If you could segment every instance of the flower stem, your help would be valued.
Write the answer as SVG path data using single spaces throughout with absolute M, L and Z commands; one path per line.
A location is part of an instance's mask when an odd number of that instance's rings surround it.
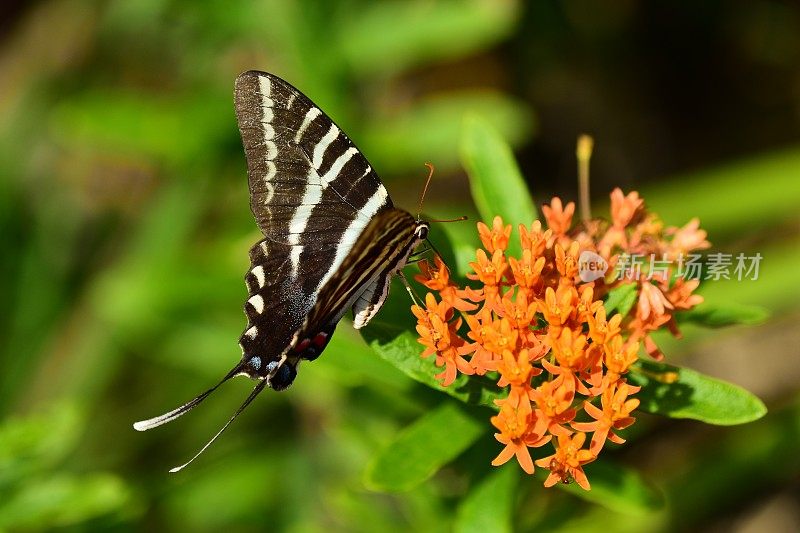
M 579 199 L 580 210 L 582 221 L 587 222 L 591 219 L 590 204 L 589 169 L 589 165 L 593 147 L 593 137 L 583 134 L 578 137 L 576 153 L 578 163 L 579 191 L 580 196 Z

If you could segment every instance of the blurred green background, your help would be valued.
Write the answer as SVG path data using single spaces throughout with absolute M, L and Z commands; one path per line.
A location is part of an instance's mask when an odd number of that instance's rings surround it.
M 686 530 L 787 531 L 800 529 L 800 385 L 797 270 L 800 259 L 800 7 L 791 2 L 518 2 L 510 0 L 309 1 L 6 0 L 0 8 L 0 297 L 0 530 L 298 531 Z M 346 130 L 382 175 L 396 203 L 413 211 L 430 160 L 438 170 L 426 202 L 426 212 L 436 217 L 474 213 L 457 149 L 464 112 L 482 114 L 512 143 L 535 200 L 576 199 L 574 141 L 581 132 L 595 136 L 592 183 L 597 215 L 605 214 L 607 194 L 615 186 L 638 190 L 669 225 L 699 216 L 717 251 L 763 254 L 759 281 L 707 283 L 706 299 L 765 306 L 773 317 L 763 325 L 714 331 L 686 328 L 683 342 L 663 340 L 669 360 L 739 384 L 765 399 L 771 414 L 747 427 L 723 428 L 642 415 L 627 446 L 606 452 L 610 459 L 641 471 L 666 497 L 663 509 L 632 517 L 541 486 L 541 480 L 501 468 L 503 478 L 485 477 L 498 448 L 483 410 L 485 436 L 427 482 L 396 495 L 371 491 L 363 474 L 373 457 L 423 412 L 450 399 L 422 387 L 372 353 L 346 323 L 317 363 L 303 365 L 294 387 L 282 394 L 266 392 L 200 460 L 178 475 L 168 475 L 214 433 L 251 389 L 247 380 L 233 380 L 197 411 L 160 430 L 136 434 L 130 424 L 172 408 L 213 384 L 238 360 L 248 247 L 260 237 L 248 207 L 245 163 L 233 112 L 232 89 L 236 74 L 247 69 L 267 70 L 285 78 L 306 92 Z M 484 524 L 476 519 L 475 502 L 500 489 L 513 490 L 512 509 L 485 508 Z

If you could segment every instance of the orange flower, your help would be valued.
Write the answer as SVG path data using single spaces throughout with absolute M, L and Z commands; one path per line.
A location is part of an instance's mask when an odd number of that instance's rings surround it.
M 578 278 L 579 269 L 578 265 L 579 251 L 579 247 L 578 243 L 573 241 L 571 245 L 566 249 L 556 242 L 555 247 L 556 266 L 559 276 L 559 280 L 560 284 L 573 285 Z
M 530 233 L 524 224 L 519 224 L 518 228 L 520 233 L 520 240 L 523 250 L 529 250 L 534 258 L 538 258 L 543 254 L 548 242 L 551 240 L 553 231 L 549 229 L 543 232 L 541 222 L 537 220 L 532 223 Z
M 508 291 L 502 300 L 502 317 L 508 319 L 510 324 L 515 328 L 521 331 L 529 328 L 534 318 L 537 307 L 535 301 L 529 304 L 527 295 L 523 292 L 518 293 L 517 297 L 512 302 L 512 292 Z
M 623 195 L 621 188 L 615 188 L 611 194 L 611 215 L 614 226 L 619 229 L 628 226 L 642 210 L 644 202 L 635 190 L 627 195 Z
M 461 350 L 462 355 L 473 353 L 470 363 L 476 374 L 483 375 L 488 371 L 492 371 L 497 370 L 496 362 L 499 358 L 491 351 L 485 348 L 494 333 L 493 319 L 491 311 L 485 307 L 481 311 L 474 315 L 466 315 L 466 322 L 470 329 L 466 336 L 474 342 L 465 345 Z
M 580 393 L 592 397 L 599 395 L 604 391 L 608 383 L 606 369 L 603 365 L 604 346 L 596 343 L 592 343 L 588 347 L 585 353 L 586 366 L 576 377 L 577 385 Z M 590 387 L 585 386 L 581 381 L 585 381 Z
M 542 270 L 545 265 L 545 257 L 539 257 L 534 260 L 534 256 L 530 249 L 524 249 L 521 260 L 509 256 L 508 260 L 516 285 L 520 288 L 520 292 L 525 292 L 531 297 L 537 293 L 542 284 L 541 277 Z
M 603 307 L 603 302 L 599 300 L 594 300 L 594 290 L 592 284 L 586 284 L 581 287 L 580 292 L 580 297 L 577 303 L 576 312 L 576 320 L 582 323 L 589 323 L 594 318 L 594 314 L 599 308 Z
M 474 371 L 469 363 L 463 357 L 459 352 L 458 348 L 463 342 L 458 344 L 449 346 L 437 354 L 436 363 L 437 366 L 445 366 L 445 370 L 434 377 L 441 382 L 444 387 L 448 386 L 454 382 L 457 376 L 457 371 L 467 375 L 472 375 Z
M 545 486 L 574 479 L 584 490 L 590 487 L 582 467 L 600 453 L 606 441 L 625 442 L 617 433 L 634 422 L 633 412 L 640 400 L 630 397 L 640 389 L 627 384 L 624 377 L 637 360 L 641 344 L 652 357 L 663 357 L 651 337 L 652 332 L 665 327 L 678 337 L 675 315 L 702 302 L 702 297 L 695 294 L 699 281 L 673 280 L 675 267 L 654 267 L 638 277 L 632 311 L 608 317 L 602 300 L 614 286 L 601 279 L 588 283 L 579 283 L 578 260 L 581 250 L 597 252 L 613 267 L 623 254 L 664 257 L 709 245 L 696 219 L 681 228 L 663 229 L 663 222 L 645 210 L 644 202 L 635 191 L 625 195 L 617 188 L 611 194 L 611 223 L 591 221 L 582 229 L 570 230 L 575 208 L 573 202 L 564 206 L 558 197 L 542 208 L 549 230 L 536 220 L 530 227 L 519 224 L 521 254 L 517 257 L 506 256 L 512 228 L 496 216 L 490 227 L 479 222 L 478 231 L 483 247 L 477 250 L 470 277 L 473 286 L 458 287 L 441 259 L 421 264 L 422 275 L 416 278 L 437 295 L 426 294 L 424 307 L 412 306 L 424 358 L 436 355 L 436 365 L 445 369 L 435 377 L 450 386 L 459 374 L 498 372 L 498 387 L 507 391 L 507 398 L 496 401 L 500 412 L 491 419 L 497 440 L 506 446 L 492 462 L 495 467 L 515 457 L 523 470 L 532 474 L 535 463 L 550 470 Z M 528 449 L 549 442 L 556 436 L 555 453 L 534 463 Z M 575 421 L 581 409 L 575 406 L 580 405 L 590 421 Z M 463 320 L 469 328 L 464 339 L 458 333 Z M 582 448 L 591 435 L 589 449 Z
M 530 387 L 530 380 L 532 376 L 537 375 L 541 373 L 541 369 L 534 370 L 530 362 L 529 353 L 527 349 L 523 349 L 516 355 L 509 350 L 504 350 L 500 361 L 497 366 L 499 372 L 501 377 L 497 384 L 502 387 L 510 385 L 512 388 L 523 389 L 527 399 L 527 392 Z
M 700 280 L 691 280 L 687 281 L 683 278 L 677 278 L 672 287 L 666 295 L 667 300 L 671 303 L 674 309 L 679 310 L 686 310 L 690 309 L 704 301 L 704 299 L 701 295 L 693 294 L 693 291 L 699 286 Z
M 467 374 L 473 374 L 473 369 L 458 351 L 464 344 L 464 340 L 458 336 L 458 329 L 461 323 L 461 318 L 453 322 L 448 322 L 449 317 L 452 316 L 452 309 L 444 302 L 436 303 L 434 296 L 430 292 L 426 296 L 426 310 L 415 305 L 411 308 L 418 320 L 416 329 L 420 336 L 418 342 L 427 348 L 422 353 L 423 358 L 436 354 L 436 366 L 445 366 L 445 370 L 436 376 L 445 387 L 455 380 L 458 371 Z
M 630 366 L 638 360 L 639 343 L 635 341 L 631 341 L 623 345 L 623 340 L 621 336 L 616 335 L 607 342 L 604 347 L 605 356 L 604 362 L 609 372 L 609 375 L 618 376 L 628 372 Z
M 588 320 L 589 330 L 589 335 L 594 342 L 602 344 L 620 334 L 620 325 L 622 317 L 619 313 L 615 314 L 610 320 L 606 320 L 606 313 L 605 309 L 602 305 L 598 307 L 594 316 L 590 316 Z
M 559 435 L 555 454 L 535 461 L 535 465 L 550 469 L 550 474 L 544 483 L 544 487 L 551 487 L 558 482 L 567 483 L 574 479 L 578 485 L 585 490 L 590 490 L 590 485 L 582 468 L 583 465 L 594 460 L 596 456 L 589 450 L 582 448 L 586 438 L 585 434 L 580 432 L 573 435 Z
M 496 216 L 493 220 L 493 225 L 491 231 L 483 222 L 478 222 L 477 225 L 480 239 L 485 249 L 492 254 L 497 250 L 505 251 L 507 247 L 511 232 L 511 225 L 504 226 L 501 216 Z
M 572 421 L 576 415 L 577 410 L 571 407 L 575 396 L 574 380 L 566 379 L 563 375 L 552 381 L 546 381 L 530 392 L 530 398 L 536 403 L 538 417 L 546 422 L 548 431 L 555 436 L 568 435 L 573 432 L 566 428 L 560 424 L 566 424 Z
M 636 341 L 643 340 L 646 352 L 653 358 L 657 360 L 661 360 L 665 357 L 648 332 L 656 331 L 665 325 L 669 326 L 673 319 L 670 315 L 658 315 L 651 313 L 647 319 L 641 319 L 637 316 L 628 324 L 628 329 L 631 333 L 629 338 Z
M 420 261 L 419 266 L 422 273 L 413 278 L 429 289 L 438 292 L 442 300 L 460 311 L 469 311 L 474 310 L 477 306 L 464 300 L 464 291 L 457 290 L 456 286 L 451 282 L 449 270 L 440 257 L 437 254 L 434 259 L 435 263 L 435 268 L 426 260 Z
M 486 286 L 490 286 L 495 287 L 500 285 L 508 267 L 501 250 L 495 250 L 490 261 L 487 255 L 483 250 L 479 249 L 476 254 L 477 262 L 470 262 L 469 264 L 473 269 L 476 274 L 468 274 L 469 279 L 477 280 Z
M 665 309 L 672 309 L 673 305 L 669 301 L 661 290 L 655 285 L 648 281 L 643 281 L 640 286 L 636 317 L 644 320 L 648 319 L 652 314 L 656 317 L 665 315 Z
M 559 197 L 554 197 L 551 201 L 550 206 L 543 205 L 542 210 L 548 225 L 555 235 L 565 235 L 570 229 L 575 208 L 574 202 L 571 202 L 564 208 Z
M 488 332 L 484 346 L 487 349 L 500 356 L 506 350 L 516 350 L 519 333 L 517 329 L 513 327 L 510 320 L 503 318 L 493 323 L 493 327 Z
M 633 227 L 625 247 L 626 251 L 633 254 L 641 254 L 646 256 L 649 254 L 655 254 L 661 256 L 666 244 L 662 236 L 663 223 L 656 216 L 642 214 L 642 220 Z
M 586 336 L 574 332 L 569 328 L 563 328 L 557 338 L 550 337 L 550 342 L 553 354 L 561 367 L 570 369 L 577 372 L 586 368 L 586 361 L 584 357 L 587 340 Z
M 515 456 L 522 469 L 529 474 L 534 473 L 534 465 L 527 447 L 539 447 L 550 441 L 550 436 L 544 436 L 544 425 L 536 419 L 528 402 L 517 402 L 512 398 L 500 402 L 501 409 L 499 414 L 491 418 L 491 422 L 500 432 L 495 434 L 495 438 L 506 446 L 492 462 L 492 466 L 499 466 L 507 462 L 511 457 Z
M 670 228 L 665 232 L 669 235 L 672 235 L 672 239 L 669 245 L 669 256 L 674 259 L 681 255 L 694 250 L 707 249 L 712 245 L 706 240 L 707 235 L 707 231 L 699 229 L 699 218 L 693 218 L 687 224 L 680 228 Z
M 475 273 L 466 275 L 470 279 L 479 281 L 484 285 L 481 297 L 490 309 L 499 311 L 500 287 L 503 278 L 508 268 L 508 265 L 503 254 L 502 250 L 495 250 L 490 261 L 488 257 L 484 251 L 479 249 L 476 254 L 477 261 L 469 263 Z
M 629 415 L 641 402 L 637 399 L 628 399 L 628 395 L 639 391 L 639 387 L 629 386 L 625 381 L 618 381 L 609 387 L 602 393 L 601 400 L 602 410 L 588 402 L 584 402 L 584 410 L 596 421 L 585 423 L 572 422 L 572 427 L 577 430 L 587 432 L 594 431 L 590 449 L 595 456 L 601 451 L 607 438 L 616 443 L 622 443 L 626 441 L 612 431 L 623 429 L 634 423 L 635 418 Z
M 551 326 L 560 327 L 572 318 L 575 308 L 575 302 L 577 299 L 577 292 L 574 287 L 564 286 L 559 286 L 555 292 L 550 286 L 546 289 L 544 302 L 539 302 L 539 310 Z

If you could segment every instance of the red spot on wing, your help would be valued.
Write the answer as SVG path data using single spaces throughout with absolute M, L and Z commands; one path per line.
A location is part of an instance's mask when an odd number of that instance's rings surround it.
M 317 347 L 321 349 L 327 344 L 329 335 L 327 333 L 321 332 L 316 335 L 311 342 Z

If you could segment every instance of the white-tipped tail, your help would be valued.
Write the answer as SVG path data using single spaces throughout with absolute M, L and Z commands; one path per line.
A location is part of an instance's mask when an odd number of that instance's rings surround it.
M 177 408 L 162 415 L 146 420 L 135 422 L 132 427 L 138 431 L 145 431 L 154 428 L 172 421 L 186 413 L 195 407 L 199 404 L 222 384 L 236 375 L 241 369 L 242 363 L 239 363 L 216 385 L 193 399 Z

